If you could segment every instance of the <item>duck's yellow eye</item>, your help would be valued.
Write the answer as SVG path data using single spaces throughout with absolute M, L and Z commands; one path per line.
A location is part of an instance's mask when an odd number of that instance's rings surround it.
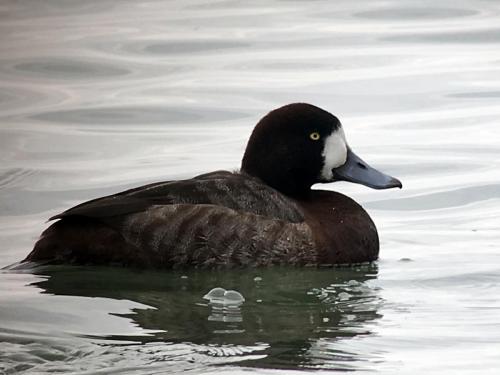
M 318 132 L 314 132 L 310 134 L 310 139 L 316 141 L 320 139 L 320 134 Z

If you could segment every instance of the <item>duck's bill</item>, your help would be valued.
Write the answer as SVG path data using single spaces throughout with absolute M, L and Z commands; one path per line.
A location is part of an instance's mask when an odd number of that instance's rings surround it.
M 340 167 L 333 170 L 334 179 L 347 181 L 364 185 L 376 189 L 402 188 L 402 183 L 397 179 L 391 176 L 385 174 L 370 166 L 360 158 L 348 147 L 346 162 Z

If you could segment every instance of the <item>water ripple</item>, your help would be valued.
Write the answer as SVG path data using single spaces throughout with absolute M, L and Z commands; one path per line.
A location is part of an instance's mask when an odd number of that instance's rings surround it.
M 148 57 L 160 58 L 167 57 L 174 57 L 187 55 L 191 56 L 217 54 L 223 53 L 227 51 L 240 50 L 250 46 L 248 42 L 241 42 L 228 39 L 209 39 L 203 40 L 195 39 L 191 40 L 183 39 L 161 39 L 155 40 L 151 40 L 140 40 L 118 41 L 94 44 L 96 49 L 107 52 L 112 51 L 114 56 L 122 54 L 129 58 L 135 55 L 143 59 L 148 59 Z M 189 64 L 189 60 L 183 63 Z
M 448 97 L 458 98 L 473 99 L 485 99 L 490 98 L 495 99 L 500 97 L 500 91 L 480 91 L 476 92 L 456 93 L 448 94 Z
M 365 203 L 365 207 L 376 209 L 403 211 L 412 211 L 429 210 L 456 207 L 462 206 L 491 199 L 500 199 L 500 184 L 491 184 L 489 185 L 482 185 L 466 187 L 439 192 L 419 195 L 418 196 L 386 200 L 374 201 Z
M 191 41 L 181 40 L 174 41 L 144 42 L 140 43 L 140 51 L 142 51 L 156 55 L 165 55 L 188 54 L 204 52 L 218 52 L 222 50 L 228 49 L 243 48 L 249 45 L 246 43 L 229 41 L 227 40 L 208 40 L 204 41 L 196 40 Z
M 131 73 L 129 70 L 102 62 L 95 62 L 65 58 L 51 57 L 47 57 L 42 59 L 30 59 L 29 61 L 12 63 L 12 69 L 22 73 L 27 73 L 36 78 L 45 78 L 61 80 L 88 80 L 101 79 L 109 77 L 123 76 Z
M 75 124 L 96 125 L 103 125 L 160 124 L 183 123 L 195 123 L 225 121 L 240 119 L 246 117 L 246 113 L 234 111 L 190 107 L 192 108 L 171 107 L 165 105 L 163 106 L 140 106 L 118 107 L 105 107 L 65 110 L 46 112 L 31 116 L 32 119 L 50 122 Z
M 396 22 L 407 21 L 436 20 L 452 18 L 472 16 L 478 14 L 478 11 L 471 9 L 449 8 L 425 7 L 384 7 L 384 8 L 354 13 L 354 16 L 361 18 L 377 19 L 385 21 L 394 21 Z
M 20 85 L 19 86 L 3 85 L 0 84 L 0 117 L 6 117 L 10 115 L 32 113 L 37 109 L 58 105 L 66 100 L 71 96 L 65 91 L 52 88 L 46 88 L 28 87 Z
M 32 175 L 38 173 L 37 171 L 28 169 L 18 168 L 14 168 L 3 171 L 0 171 L 0 189 L 10 188 L 19 184 L 19 182 L 27 177 Z
M 382 39 L 389 41 L 409 43 L 436 43 L 447 44 L 451 43 L 460 44 L 495 44 L 500 43 L 500 29 L 496 28 L 489 28 L 484 30 L 478 30 L 462 31 L 452 30 L 445 32 L 435 32 L 415 33 L 385 37 Z

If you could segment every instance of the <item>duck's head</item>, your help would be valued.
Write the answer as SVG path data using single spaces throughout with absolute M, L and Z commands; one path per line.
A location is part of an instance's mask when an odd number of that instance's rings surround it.
M 288 195 L 298 197 L 307 195 L 312 185 L 316 183 L 324 183 L 342 180 L 362 184 L 375 189 L 385 189 L 402 186 L 400 181 L 371 167 L 354 153 L 348 145 L 345 136 L 341 123 L 334 115 L 313 105 L 302 103 L 297 103 L 284 106 L 272 111 L 262 118 L 256 126 L 248 142 L 242 162 L 241 171 L 259 178 L 267 184 Z

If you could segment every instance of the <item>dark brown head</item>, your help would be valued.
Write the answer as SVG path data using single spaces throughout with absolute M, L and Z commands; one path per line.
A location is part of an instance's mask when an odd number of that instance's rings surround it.
M 297 103 L 284 106 L 274 110 L 261 119 L 255 128 L 248 142 L 242 162 L 241 171 L 259 178 L 264 182 L 287 195 L 295 197 L 302 197 L 308 194 L 312 185 L 321 182 L 332 182 L 338 180 L 345 180 L 363 184 L 375 188 L 381 189 L 402 186 L 399 181 L 372 168 L 353 153 L 347 144 L 341 123 L 335 116 L 328 112 L 312 105 L 303 103 Z

